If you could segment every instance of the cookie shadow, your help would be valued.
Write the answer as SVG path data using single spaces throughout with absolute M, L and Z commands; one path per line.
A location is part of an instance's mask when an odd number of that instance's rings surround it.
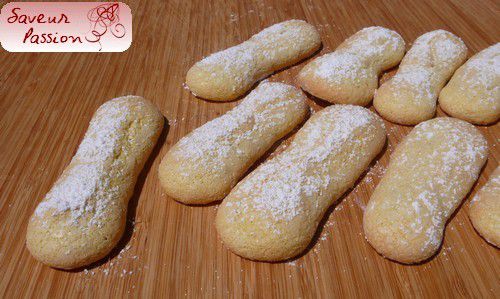
M 311 101 L 321 108 L 325 108 L 334 104 L 313 95 L 307 91 L 303 89 L 301 89 Z

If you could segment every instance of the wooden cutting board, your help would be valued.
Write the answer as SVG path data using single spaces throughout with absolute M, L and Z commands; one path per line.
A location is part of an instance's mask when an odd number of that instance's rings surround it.
M 410 45 L 415 38 L 428 31 L 440 28 L 449 30 L 462 37 L 472 54 L 498 41 L 500 37 L 499 5 L 493 1 L 329 1 L 213 1 L 159 0 L 155 1 L 127 1 L 133 12 L 133 45 L 125 53 L 38 53 L 16 54 L 0 51 L 0 298 L 33 297 L 67 298 L 78 297 L 293 297 L 500 297 L 500 253 L 476 234 L 467 217 L 468 202 L 478 189 L 483 186 L 500 158 L 499 145 L 500 125 L 479 128 L 491 146 L 489 160 L 472 192 L 447 226 L 444 243 L 438 254 L 426 264 L 407 266 L 389 261 L 378 255 L 365 240 L 362 231 L 362 212 L 389 161 L 390 152 L 412 128 L 387 123 L 390 146 L 355 187 L 326 216 L 310 249 L 297 259 L 287 263 L 261 263 L 245 260 L 229 252 L 218 239 L 213 223 L 218 205 L 195 207 L 182 205 L 165 196 L 160 188 L 157 176 L 158 163 L 169 147 L 193 129 L 222 114 L 238 103 L 214 103 L 197 99 L 182 87 L 186 72 L 193 63 L 212 52 L 237 44 L 269 25 L 292 18 L 307 20 L 320 30 L 323 42 L 322 53 L 331 51 L 346 38 L 365 26 L 381 25 L 398 31 Z M 117 248 L 103 261 L 80 271 L 59 271 L 40 264 L 31 257 L 25 246 L 25 233 L 29 216 L 75 153 L 94 111 L 106 100 L 125 94 L 142 95 L 155 103 L 169 120 L 160 141 L 141 175 L 129 207 L 127 232 Z M 295 77 L 303 63 L 271 76 L 270 80 L 295 84 Z M 310 105 L 317 109 L 325 105 L 311 100 Z

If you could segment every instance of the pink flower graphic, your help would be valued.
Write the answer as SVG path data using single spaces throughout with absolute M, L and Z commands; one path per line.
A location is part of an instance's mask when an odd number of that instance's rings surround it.
M 88 42 L 93 43 L 99 43 L 100 48 L 99 50 L 100 52 L 102 48 L 101 41 L 101 37 L 105 35 L 108 31 L 117 38 L 121 38 L 125 36 L 126 32 L 125 27 L 120 23 L 119 14 L 119 3 L 105 3 L 107 4 L 102 4 L 90 10 L 87 15 L 88 20 L 91 22 L 91 28 L 89 32 L 85 38 Z

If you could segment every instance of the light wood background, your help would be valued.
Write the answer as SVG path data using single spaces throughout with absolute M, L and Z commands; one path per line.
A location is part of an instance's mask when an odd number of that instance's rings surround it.
M 422 33 L 439 28 L 449 30 L 462 37 L 472 54 L 498 41 L 500 36 L 499 5 L 494 1 L 316 1 L 213 1 L 159 0 L 155 1 L 127 1 L 133 12 L 133 45 L 124 53 L 35 53 L 17 54 L 0 51 L 0 298 L 33 297 L 67 298 L 78 297 L 277 297 L 476 297 L 500 297 L 500 255 L 498 250 L 488 245 L 476 234 L 467 217 L 468 201 L 485 182 L 500 158 L 498 144 L 500 125 L 479 128 L 490 144 L 490 156 L 477 184 L 447 227 L 443 246 L 435 258 L 421 265 L 406 266 L 389 261 L 378 255 L 365 240 L 362 231 L 362 211 L 388 162 L 393 147 L 412 129 L 388 123 L 389 145 L 384 154 L 360 181 L 326 217 L 310 250 L 294 261 L 274 264 L 251 262 L 229 252 L 218 239 L 213 223 L 217 205 L 194 207 L 182 205 L 163 195 L 157 179 L 158 163 L 169 147 L 190 131 L 233 107 L 236 103 L 212 103 L 195 98 L 183 86 L 186 71 L 194 62 L 211 53 L 238 43 L 271 24 L 293 18 L 308 20 L 320 30 L 324 46 L 321 53 L 331 51 L 346 38 L 365 26 L 381 25 L 398 31 L 409 44 Z M 114 252 L 100 263 L 79 271 L 59 271 L 40 264 L 31 257 L 25 246 L 25 233 L 29 216 L 75 153 L 94 111 L 106 100 L 125 94 L 141 95 L 156 103 L 169 122 L 139 181 L 130 205 L 128 231 Z M 295 77 L 303 63 L 270 77 L 272 81 L 295 83 Z M 318 109 L 323 105 L 311 101 L 311 105 Z

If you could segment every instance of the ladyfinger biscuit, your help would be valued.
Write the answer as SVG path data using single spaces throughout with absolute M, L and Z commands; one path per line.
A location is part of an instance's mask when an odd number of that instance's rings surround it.
M 467 54 L 467 48 L 461 39 L 449 32 L 442 30 L 436 30 L 424 34 L 418 38 L 403 59 L 396 75 L 382 85 L 376 92 L 374 98 L 374 106 L 380 115 L 391 122 L 407 125 L 413 125 L 432 118 L 435 113 L 438 94 L 456 69 L 465 61 Z
M 485 240 L 497 247 L 500 248 L 500 167 L 497 167 L 484 187 L 481 188 L 471 202 L 469 209 L 469 216 L 474 227 Z
M 402 263 L 415 263 L 426 260 L 436 253 L 441 244 L 446 223 L 460 203 L 470 190 L 487 158 L 487 144 L 485 139 L 475 127 L 463 121 L 457 119 L 442 117 L 423 122 L 415 127 L 405 138 L 394 152 L 386 172 L 371 197 L 364 214 L 364 232 L 369 243 L 383 256 Z
M 225 199 L 219 208 L 216 218 L 216 228 L 222 240 L 228 248 L 240 256 L 254 260 L 269 261 L 280 261 L 294 257 L 304 251 L 311 241 L 326 210 L 351 187 L 385 145 L 386 134 L 382 120 L 375 114 L 362 107 L 349 105 L 337 105 L 328 107 L 313 115 L 297 133 L 292 143 L 284 151 L 260 166 L 239 183 Z
M 32 255 L 43 263 L 56 268 L 70 269 L 88 265 L 106 256 L 118 242 L 124 231 L 126 221 L 127 203 L 133 192 L 137 177 L 154 146 L 163 128 L 163 117 L 153 104 L 138 96 L 125 96 L 108 101 L 97 110 L 91 121 L 87 132 L 71 162 L 33 213 L 27 229 L 27 246 Z
M 482 51 L 475 55 L 456 71 L 450 81 L 441 92 L 439 98 L 440 107 L 449 115 L 465 120 L 474 124 L 483 125 L 491 124 L 497 122 L 500 117 L 500 42 Z
M 364 105 L 369 104 L 378 85 L 378 77 L 381 72 L 398 64 L 404 54 L 405 44 L 401 36 L 394 31 L 381 27 L 369 27 L 361 30 L 343 42 L 334 52 L 318 57 L 306 65 L 300 72 L 298 76 L 299 83 L 304 90 L 317 97 L 332 103 Z
M 178 143 L 174 145 L 164 157 L 159 168 L 159 176 L 161 184 L 167 194 L 178 201 L 188 204 L 203 204 L 223 199 L 256 160 L 260 157 L 277 141 L 293 130 L 307 116 L 308 110 L 304 94 L 298 89 L 292 86 L 280 83 L 263 82 L 232 110 L 200 127 L 181 139 Z
M 255 83 L 276 71 L 285 67 L 290 66 L 311 55 L 320 48 L 321 42 L 319 33 L 313 26 L 302 20 L 289 20 L 268 27 L 241 44 L 213 54 L 196 63 L 187 73 L 186 83 L 194 95 L 210 100 L 221 101 L 233 100 L 247 92 Z

